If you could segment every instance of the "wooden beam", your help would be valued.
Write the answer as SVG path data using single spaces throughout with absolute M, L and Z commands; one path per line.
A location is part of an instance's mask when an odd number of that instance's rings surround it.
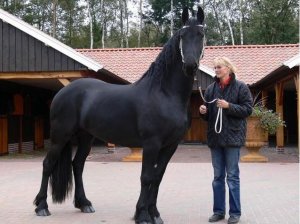
M 263 106 L 266 106 L 268 94 L 268 91 L 264 90 L 261 91 L 262 97 L 262 102 Z
M 71 83 L 70 82 L 68 79 L 57 79 L 64 85 L 62 86 L 66 86 Z
M 296 73 L 294 72 L 292 72 L 292 73 L 288 75 L 283 77 L 283 78 L 277 80 L 276 83 L 284 83 L 292 79 L 294 78 L 292 77 L 294 77 Z M 271 83 L 263 86 L 265 87 L 263 87 L 265 90 L 270 89 L 270 90 L 273 89 L 274 83 L 274 82 Z
M 29 73 L 0 73 L 0 79 L 8 80 L 13 79 L 59 79 L 78 78 L 83 77 L 82 73 L 80 72 L 33 72 Z
M 276 102 L 276 111 L 280 116 L 283 121 L 283 83 L 281 82 L 275 84 Z M 284 145 L 284 128 L 285 127 L 281 126 L 277 129 L 276 136 L 276 144 L 278 149 L 283 149 Z

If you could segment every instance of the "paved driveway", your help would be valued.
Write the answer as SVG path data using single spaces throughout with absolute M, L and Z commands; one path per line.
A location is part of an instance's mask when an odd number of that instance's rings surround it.
M 36 217 L 34 211 L 33 200 L 39 189 L 42 167 L 42 156 L 35 156 L 0 158 L 0 224 L 34 224 L 39 223 L 48 224 L 52 223 L 93 224 L 107 223 L 112 224 L 133 224 L 132 218 L 139 193 L 139 179 L 141 164 L 137 163 L 112 162 L 127 152 L 124 148 L 118 148 L 114 154 L 106 155 L 106 150 L 99 148 L 94 148 L 91 160 L 87 162 L 84 174 L 84 180 L 87 196 L 92 202 L 96 212 L 92 214 L 83 214 L 73 207 L 71 197 L 62 205 L 52 204 L 49 196 L 49 208 L 52 215 L 48 217 Z M 295 156 L 288 154 L 284 156 L 292 158 L 266 163 L 241 163 L 241 187 L 242 213 L 241 224 L 273 224 L 277 223 L 284 224 L 299 224 L 299 163 L 293 161 Z M 212 192 L 211 188 L 212 168 L 209 159 L 209 150 L 204 146 L 181 146 L 169 165 L 161 186 L 158 202 L 158 207 L 166 224 L 197 224 L 208 223 L 208 218 L 211 214 L 212 206 Z M 201 160 L 202 156 L 206 156 L 206 160 Z M 107 159 L 99 159 L 106 156 Z M 225 220 L 218 223 L 226 223 Z M 196 156 L 201 154 L 201 158 Z

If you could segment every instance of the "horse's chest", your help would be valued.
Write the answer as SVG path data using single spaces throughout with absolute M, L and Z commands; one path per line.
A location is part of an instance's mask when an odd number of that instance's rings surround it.
M 170 112 L 169 116 L 164 119 L 163 125 L 162 129 L 165 129 L 166 132 L 168 132 L 168 134 L 172 134 L 176 135 L 182 132 L 184 132 L 187 126 L 188 121 L 187 116 L 187 114 L 182 112 L 177 112 L 174 111 Z

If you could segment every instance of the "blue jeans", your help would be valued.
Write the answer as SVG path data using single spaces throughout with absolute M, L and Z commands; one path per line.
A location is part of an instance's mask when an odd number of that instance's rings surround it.
M 216 214 L 225 215 L 226 211 L 225 200 L 225 192 L 226 194 L 225 185 L 225 176 L 229 190 L 229 216 L 241 216 L 240 193 L 240 187 L 239 168 L 240 148 L 238 147 L 219 147 L 217 148 L 211 148 L 212 163 L 214 171 L 214 179 L 212 183 L 214 199 L 213 211 L 215 215 Z

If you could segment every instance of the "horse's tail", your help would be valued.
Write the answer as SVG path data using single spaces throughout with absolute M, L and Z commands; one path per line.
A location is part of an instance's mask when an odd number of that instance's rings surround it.
M 73 187 L 72 180 L 72 147 L 71 142 L 68 142 L 64 147 L 54 168 L 52 173 L 50 177 L 50 183 L 52 190 L 52 198 L 54 203 L 62 203 L 66 198 L 72 190 L 72 185 Z

